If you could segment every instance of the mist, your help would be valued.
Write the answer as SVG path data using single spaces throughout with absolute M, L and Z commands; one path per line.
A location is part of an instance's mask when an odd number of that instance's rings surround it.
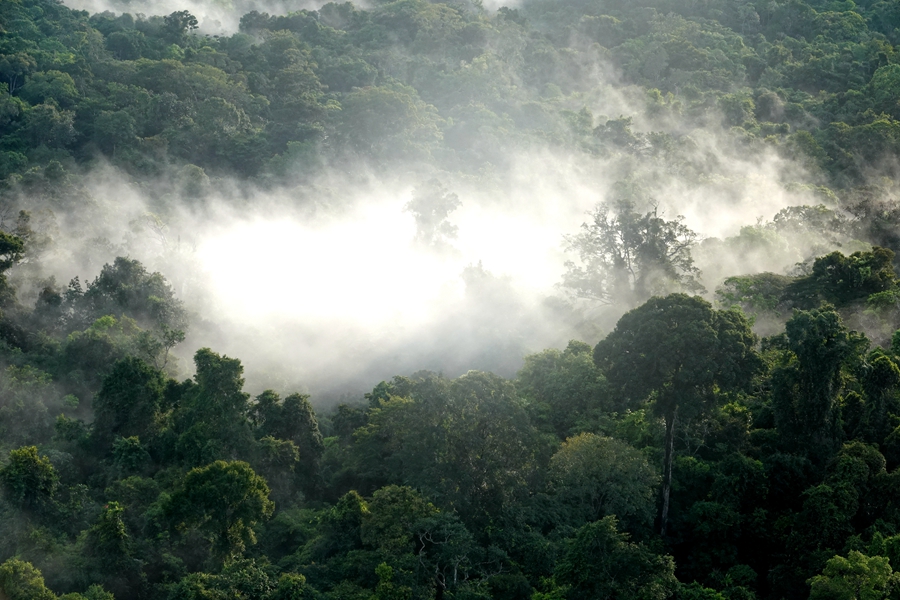
M 469 0 L 0 0 L 0 556 L 0 599 L 21 594 L 48 599 L 210 597 L 301 598 L 545 598 L 654 595 L 775 599 L 825 595 L 842 584 L 834 565 L 862 565 L 894 582 L 897 506 L 888 490 L 900 466 L 900 102 L 900 30 L 887 3 Z
M 640 212 L 654 209 L 667 220 L 679 217 L 704 240 L 693 252 L 708 299 L 727 276 L 764 271 L 784 273 L 813 254 L 852 242 L 814 233 L 777 240 L 768 248 L 750 250 L 738 240 L 743 227 L 764 227 L 785 207 L 820 204 L 816 176 L 772 146 L 747 144 L 715 111 L 699 126 L 669 105 L 654 104 L 640 87 L 630 85 L 598 54 L 589 70 L 596 79 L 588 92 L 555 99 L 551 88 L 546 102 L 584 107 L 589 129 L 616 126 L 634 138 L 637 155 L 605 151 L 575 152 L 538 135 L 526 141 L 503 141 L 480 169 L 441 170 L 428 161 L 379 164 L 352 157 L 331 157 L 315 175 L 290 166 L 284 183 L 264 185 L 198 171 L 204 189 L 191 191 L 179 183 L 198 168 L 186 167 L 138 184 L 110 165 L 97 164 L 85 176 L 82 193 L 91 200 L 77 207 L 55 206 L 43 226 L 56 234 L 54 245 L 35 263 L 17 271 L 21 302 L 29 304 L 50 276 L 59 287 L 76 275 L 87 282 L 117 256 L 126 255 L 163 274 L 195 317 L 184 343 L 176 349 L 183 375 L 189 375 L 193 351 L 203 346 L 242 359 L 251 393 L 267 388 L 312 393 L 319 404 L 359 395 L 381 380 L 427 368 L 453 377 L 475 368 L 513 377 L 527 354 L 577 338 L 595 344 L 630 306 L 591 304 L 571 298 L 559 285 L 568 259 L 563 237 L 576 233 L 597 203 L 629 199 Z M 221 3 L 154 2 L 154 15 L 187 8 L 200 19 L 200 32 L 235 31 L 242 11 L 255 9 L 275 13 L 318 7 L 319 2 Z M 415 217 L 407 207 L 416 191 L 434 180 L 460 203 L 445 219 L 454 230 L 438 246 L 418 243 Z M 121 11 L 139 9 L 126 1 L 66 0 L 72 8 Z M 501 3 L 483 3 L 494 11 Z
M 58 239 L 54 249 L 41 259 L 42 276 L 29 275 L 34 282 L 52 275 L 61 284 L 76 274 L 88 282 L 119 254 L 139 259 L 149 269 L 162 271 L 191 312 L 203 316 L 190 326 L 186 341 L 176 349 L 184 376 L 190 373 L 192 352 L 204 346 L 243 360 L 251 393 L 267 388 L 307 391 L 321 404 L 359 395 L 383 379 L 424 369 L 455 376 L 476 368 L 514 376 L 525 354 L 563 345 L 575 337 L 595 344 L 628 307 L 591 305 L 572 301 L 558 285 L 567 259 L 562 236 L 576 232 L 596 203 L 615 200 L 622 191 L 620 163 L 557 152 L 549 147 L 509 157 L 509 169 L 476 179 L 445 173 L 378 172 L 363 165 L 344 165 L 301 185 L 263 189 L 225 179 L 214 180 L 204 199 L 178 197 L 161 181 L 158 188 L 134 185 L 111 166 L 93 172 L 86 187 L 95 204 L 88 238 Z M 750 160 L 720 158 L 718 179 L 698 187 L 669 174 L 635 196 L 668 218 L 684 215 L 686 224 L 707 239 L 737 236 L 741 227 L 769 220 L 784 207 L 811 203 L 814 199 L 806 189 L 786 190 L 782 180 L 796 168 L 772 154 Z M 416 221 L 407 207 L 416 190 L 437 178 L 461 203 L 446 219 L 458 230 L 441 246 L 425 246 L 416 241 Z M 804 248 L 750 257 L 738 248 L 711 253 L 695 252 L 709 297 L 725 275 L 768 270 L 781 272 L 803 257 Z M 85 231 L 67 221 L 77 217 L 61 213 L 62 231 Z M 716 148 L 698 149 L 698 156 Z

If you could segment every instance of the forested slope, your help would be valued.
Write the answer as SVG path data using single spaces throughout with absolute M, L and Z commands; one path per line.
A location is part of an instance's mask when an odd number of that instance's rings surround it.
M 49 599 L 609 599 L 890 598 L 900 589 L 900 384 L 900 204 L 896 198 L 900 146 L 900 7 L 895 2 L 526 0 L 491 12 L 478 2 L 378 1 L 367 7 L 336 3 L 275 16 L 255 11 L 241 16 L 239 32 L 212 31 L 186 10 L 162 16 L 77 11 L 51 0 L 0 0 L 0 599 Z M 448 218 L 462 203 L 453 189 L 482 187 L 497 197 L 524 155 L 531 169 L 569 163 L 604 174 L 595 207 L 578 233 L 558 232 L 570 257 L 548 310 L 589 339 L 505 359 L 523 366 L 512 379 L 476 369 L 456 377 L 435 372 L 385 373 L 366 395 L 328 407 L 295 390 L 246 392 L 243 363 L 212 348 L 191 348 L 193 367 L 176 356 L 192 329 L 213 328 L 218 315 L 202 303 L 187 305 L 162 273 L 136 259 L 138 234 L 167 238 L 166 222 L 228 209 L 256 216 L 269 192 L 329 211 L 323 182 L 380 175 L 411 182 L 416 251 L 452 255 L 458 227 Z M 523 347 L 486 309 L 510 310 L 504 281 L 477 265 L 463 272 L 466 286 L 481 293 L 476 331 Z M 697 198 L 696 213 L 737 213 L 738 227 L 716 239 L 693 230 L 674 199 Z M 138 190 L 147 203 L 136 226 L 109 239 L 127 205 L 115 190 Z M 763 218 L 736 207 L 756 186 L 758 195 L 778 190 L 778 211 Z M 393 293 L 394 273 L 369 295 Z M 595 317 L 600 309 L 615 315 L 613 329 Z M 454 353 L 453 329 L 437 341 Z

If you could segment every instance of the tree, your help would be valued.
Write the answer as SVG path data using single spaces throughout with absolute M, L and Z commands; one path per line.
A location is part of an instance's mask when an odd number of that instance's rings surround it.
M 69 74 L 53 70 L 51 71 L 34 73 L 20 91 L 20 96 L 31 104 L 36 105 L 49 101 L 55 102 L 61 108 L 71 108 L 75 104 L 79 97 L 75 82 Z
M 412 200 L 406 204 L 405 210 L 413 215 L 415 220 L 417 229 L 415 239 L 416 243 L 426 248 L 432 248 L 436 250 L 445 250 L 450 248 L 453 240 L 457 235 L 458 228 L 447 220 L 449 215 L 462 205 L 456 194 L 445 189 L 439 180 L 433 179 L 426 184 L 415 189 Z
M 21 261 L 24 256 L 25 248 L 24 241 L 19 237 L 0 231 L 0 308 L 14 303 L 15 297 L 15 290 L 8 282 L 5 272 L 17 263 Z
M 196 370 L 193 385 L 187 385 L 174 416 L 175 425 L 180 434 L 176 447 L 183 460 L 195 466 L 211 460 L 237 457 L 249 449 L 253 441 L 248 418 L 249 407 L 248 402 L 249 395 L 243 392 L 243 367 L 239 360 L 215 353 L 208 348 L 202 348 L 195 353 L 194 359 Z
M 114 55 L 119 60 L 138 60 L 146 50 L 148 45 L 144 33 L 133 29 L 112 32 L 106 39 L 106 46 Z
M 898 105 L 897 99 L 900 92 L 900 65 L 894 64 L 890 64 L 878 68 L 873 75 L 869 83 L 871 93 L 871 97 L 876 111 L 886 113 L 896 117 L 900 116 L 900 108 Z
M 37 147 L 43 145 L 53 148 L 63 148 L 70 145 L 76 139 L 77 133 L 74 127 L 75 113 L 69 110 L 59 110 L 57 106 L 51 102 L 37 105 L 30 108 L 25 114 L 25 125 L 23 132 L 26 138 L 32 146 Z
M 378 406 L 370 411 L 368 424 L 356 431 L 356 452 L 360 473 L 379 487 L 389 483 L 401 483 L 411 485 L 440 501 L 440 506 L 457 510 L 467 524 L 478 522 L 481 526 L 525 489 L 536 453 L 534 432 L 510 382 L 490 373 L 472 371 L 452 381 L 431 375 L 419 380 L 396 378 L 387 393 L 389 397 L 386 401 L 376 399 Z
M 412 551 L 414 535 L 419 522 L 435 515 L 439 511 L 411 487 L 390 485 L 376 491 L 368 505 L 368 511 L 362 516 L 361 538 L 364 543 L 377 548 L 388 555 L 398 555 Z
M 134 590 L 133 586 L 138 583 L 138 564 L 133 557 L 133 541 L 129 535 L 123 519 L 125 509 L 117 502 L 109 502 L 103 509 L 97 520 L 84 534 L 82 549 L 82 567 L 89 580 L 101 579 L 107 587 L 121 597 L 126 597 L 133 594 Z
M 271 516 L 274 509 L 274 503 L 268 498 L 269 488 L 265 480 L 254 472 L 247 463 L 238 461 L 231 462 L 217 461 L 206 466 L 193 469 L 186 474 L 176 491 L 169 497 L 165 507 L 166 512 L 176 529 L 195 527 L 210 534 L 214 554 L 221 559 L 232 558 L 242 553 L 248 544 L 254 544 L 256 540 L 253 527 L 256 523 Z
M 523 367 L 518 373 L 516 382 L 519 393 L 527 403 L 527 408 L 532 420 L 538 428 L 551 430 L 562 439 L 586 427 L 593 417 L 609 407 L 607 402 L 609 398 L 606 380 L 594 364 L 591 355 L 591 346 L 583 342 L 571 340 L 564 351 L 549 349 L 525 357 Z
M 0 231 L 0 275 L 7 270 L 23 259 L 25 248 L 24 241 L 19 237 Z
M 318 593 L 308 585 L 304 576 L 294 573 L 283 573 L 276 579 L 273 569 L 264 560 L 240 559 L 226 563 L 219 573 L 198 572 L 187 574 L 179 581 L 169 587 L 167 598 L 186 600 L 242 600 L 246 599 L 261 600 L 309 600 L 320 597 Z
M 424 159 L 430 155 L 432 149 L 443 137 L 439 126 L 442 122 L 435 107 L 422 101 L 415 89 L 399 84 L 390 87 L 376 86 L 353 90 L 341 100 L 340 122 L 336 128 L 336 140 L 344 148 L 363 157 L 382 161 Z
M 891 428 L 888 423 L 888 415 L 892 412 L 893 402 L 900 384 L 900 370 L 895 361 L 888 356 L 875 351 L 869 356 L 870 368 L 865 371 L 862 381 L 866 394 L 865 408 L 866 412 L 864 420 L 866 430 L 859 432 L 863 435 L 852 437 L 861 437 L 871 443 L 881 443 L 890 433 Z
M 572 261 L 567 262 L 562 284 L 576 296 L 609 304 L 621 302 L 631 306 L 644 301 L 652 295 L 675 291 L 699 291 L 703 289 L 697 280 L 698 270 L 694 265 L 691 250 L 697 239 L 697 234 L 684 225 L 682 216 L 668 221 L 658 214 L 656 207 L 642 215 L 636 211 L 632 202 L 623 200 L 612 206 L 603 202 L 593 210 L 591 222 L 582 224 L 582 233 L 565 236 L 567 250 L 578 254 L 580 265 Z
M 573 506 L 579 520 L 593 521 L 606 516 L 614 515 L 630 524 L 632 529 L 652 523 L 654 508 L 654 492 L 659 482 L 658 472 L 649 465 L 642 453 L 623 442 L 589 433 L 583 433 L 565 441 L 560 449 L 551 459 L 550 477 L 558 497 L 564 502 Z
M 8 91 L 8 84 L 0 83 L 0 131 L 6 130 L 7 126 L 14 124 L 25 111 L 27 106 L 20 98 L 12 96 Z M 5 164 L 0 174 L 5 178 L 11 169 L 18 161 L 12 153 L 4 153 L 5 157 L 3 161 Z
M 136 135 L 136 123 L 134 118 L 128 111 L 121 110 L 117 111 L 102 111 L 97 117 L 93 124 L 94 139 L 104 152 L 115 158 L 117 149 L 123 148 L 137 140 Z
M 892 592 L 900 582 L 900 574 L 894 573 L 887 558 L 882 556 L 867 556 L 858 551 L 852 550 L 847 557 L 836 556 L 828 561 L 822 573 L 808 580 L 811 587 L 810 600 L 882 600 L 892 597 Z
M 662 600 L 671 596 L 678 585 L 674 575 L 674 563 L 671 557 L 656 555 L 642 544 L 630 542 L 628 535 L 618 531 L 615 516 L 609 516 L 581 527 L 573 539 L 569 540 L 565 554 L 558 563 L 555 572 L 555 578 L 558 584 L 571 586 L 571 597 L 589 598 L 593 600 L 631 599 Z
M 366 501 L 355 491 L 351 490 L 340 498 L 331 508 L 327 509 L 321 517 L 319 527 L 319 535 L 313 542 L 308 550 L 311 557 L 318 562 L 322 562 L 332 557 L 354 551 L 362 548 L 362 533 L 363 522 L 369 510 Z
M 83 302 L 93 319 L 104 315 L 125 313 L 143 326 L 166 327 L 176 330 L 183 328 L 186 321 L 186 314 L 182 304 L 175 296 L 171 287 L 159 272 L 150 273 L 138 260 L 117 256 L 112 265 L 105 264 L 97 278 L 89 284 L 83 296 Z
M 136 357 L 127 357 L 117 362 L 108 376 L 104 380 L 100 391 L 92 402 L 95 416 L 93 434 L 101 443 L 108 444 L 114 436 L 128 437 L 137 436 L 146 441 L 157 433 L 160 425 L 159 421 L 166 381 L 163 374 Z
M 479 565 L 473 564 L 478 553 L 478 548 L 472 535 L 460 521 L 456 515 L 441 512 L 420 521 L 416 528 L 416 557 L 424 575 L 431 579 L 435 591 L 434 600 L 442 600 L 446 591 L 453 592 L 466 582 Z
M 299 450 L 300 462 L 294 467 L 301 480 L 300 483 L 306 493 L 315 491 L 319 483 L 319 464 L 324 451 L 324 445 L 314 410 L 309 401 L 309 396 L 304 394 L 291 394 L 281 402 L 274 392 L 268 390 L 256 398 L 256 402 L 251 408 L 251 417 L 256 423 L 260 434 L 292 442 Z
M 837 251 L 815 259 L 812 271 L 812 277 L 822 289 L 822 294 L 826 300 L 841 306 L 855 300 L 862 299 L 874 294 L 895 288 L 897 284 L 896 275 L 893 268 L 894 252 L 885 248 L 875 247 L 870 251 L 853 253 L 848 257 Z
M 319 596 L 307 583 L 306 578 L 302 575 L 294 573 L 283 573 L 279 578 L 277 587 L 272 597 L 272 600 L 312 600 Z
M 163 34 L 170 42 L 179 44 L 184 42 L 188 32 L 198 29 L 198 19 L 187 10 L 173 12 L 163 18 Z
M 8 84 L 9 93 L 13 95 L 25 82 L 25 76 L 29 74 L 37 68 L 37 62 L 32 56 L 24 52 L 18 52 L 10 54 L 6 54 L 0 58 L 0 75 Z
M 660 532 L 666 534 L 674 453 L 675 429 L 678 416 L 690 418 L 704 413 L 716 400 L 717 392 L 744 387 L 761 365 L 754 348 L 756 338 L 743 314 L 736 311 L 717 311 L 703 299 L 682 294 L 673 294 L 666 297 L 656 297 L 627 313 L 619 320 L 614 331 L 594 347 L 594 361 L 606 375 L 612 389 L 633 404 L 651 398 L 654 412 L 664 418 L 666 427 L 664 469 L 660 515 Z
M 387 563 L 381 563 L 376 569 L 376 574 L 378 577 L 379 581 L 376 587 L 375 600 L 411 600 L 412 596 L 412 591 L 409 587 L 396 585 L 393 581 L 393 570 Z
M 309 401 L 309 396 L 305 394 L 292 394 L 285 399 L 281 407 L 281 417 L 275 424 L 273 433 L 276 437 L 294 442 L 300 452 L 300 463 L 298 467 L 298 473 L 302 478 L 303 487 L 309 492 L 317 488 L 319 473 L 319 463 L 325 450 L 315 412 Z
M 9 452 L 9 461 L 0 471 L 0 483 L 3 487 L 7 499 L 13 504 L 21 508 L 38 510 L 46 508 L 52 505 L 54 495 L 58 486 L 58 476 L 52 464 L 46 456 L 40 457 L 35 446 L 27 446 Z
M 844 365 L 855 356 L 859 357 L 867 344 L 865 338 L 854 332 L 848 332 L 834 306 L 826 306 L 808 311 L 796 311 L 785 327 L 785 352 L 772 374 L 773 400 L 776 426 L 783 439 L 799 453 L 807 455 L 821 466 L 837 451 L 841 440 L 839 395 L 843 387 Z
M 54 392 L 51 375 L 29 365 L 18 367 L 11 365 L 0 371 L 0 437 L 8 447 L 14 447 L 49 439 L 52 431 L 52 424 L 47 406 L 51 402 Z
M 42 574 L 32 564 L 12 557 L 0 566 L 0 596 L 9 600 L 56 600 L 56 595 L 45 586 Z

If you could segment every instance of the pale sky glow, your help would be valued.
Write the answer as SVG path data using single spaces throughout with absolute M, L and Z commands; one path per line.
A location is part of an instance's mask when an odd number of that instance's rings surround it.
M 559 227 L 527 215 L 496 209 L 465 205 L 449 219 L 459 227 L 458 238 L 453 241 L 454 252 L 439 254 L 414 246 L 415 226 L 412 216 L 403 210 L 406 200 L 363 205 L 356 211 L 319 222 L 288 218 L 258 218 L 248 221 L 235 221 L 207 234 L 198 247 L 198 257 L 211 282 L 217 303 L 223 310 L 249 318 L 289 318 L 293 320 L 342 320 L 376 327 L 397 320 L 408 326 L 423 322 L 462 299 L 465 288 L 460 276 L 466 266 L 482 263 L 483 268 L 497 276 L 510 276 L 515 287 L 549 293 L 561 274 L 562 257 Z
M 484 268 L 494 274 L 511 276 L 517 285 L 536 291 L 548 291 L 557 282 L 562 272 L 562 237 L 555 223 L 537 220 L 531 215 L 511 213 L 508 208 L 501 210 L 483 210 L 476 207 L 468 211 L 464 205 L 454 222 L 460 224 L 456 245 L 464 256 L 464 264 L 476 264 L 480 259 Z
M 347 219 L 322 225 L 301 223 L 295 220 L 268 220 L 260 218 L 247 223 L 236 223 L 202 242 L 198 249 L 199 257 L 213 283 L 218 301 L 227 309 L 253 317 L 292 317 L 302 319 L 339 319 L 364 321 L 370 324 L 402 318 L 412 322 L 426 318 L 430 306 L 460 291 L 442 267 L 439 257 L 412 251 L 414 228 L 411 216 L 397 211 L 370 210 Z

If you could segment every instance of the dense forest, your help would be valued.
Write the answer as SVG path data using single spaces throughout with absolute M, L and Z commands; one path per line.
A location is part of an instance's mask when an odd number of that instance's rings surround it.
M 264 12 L 265 6 L 238 2 L 239 32 L 215 29 L 187 10 L 148 16 L 124 0 L 94 14 L 51 0 L 0 0 L 0 599 L 617 600 L 887 599 L 900 592 L 900 4 L 886 0 L 523 0 L 496 10 L 477 0 L 375 0 Z M 224 208 L 248 216 L 275 209 L 259 199 L 276 194 L 324 213 L 343 210 L 334 182 L 389 177 L 413 190 L 403 209 L 416 227 L 409 251 L 453 257 L 459 228 L 453 217 L 473 188 L 499 198 L 522 156 L 548 182 L 562 164 L 576 164 L 592 187 L 593 210 L 557 238 L 569 257 L 538 314 L 581 338 L 555 348 L 531 348 L 508 281 L 477 263 L 464 270 L 467 308 L 435 334 L 444 350 L 419 368 L 454 364 L 453 369 L 381 373 L 365 393 L 326 404 L 277 380 L 248 392 L 243 362 L 215 348 L 190 346 L 192 331 L 213 331 L 219 315 L 184 283 L 170 283 L 190 252 L 170 242 Z M 360 295 L 392 297 L 414 273 L 399 272 Z M 486 349 L 469 364 L 453 338 L 464 330 Z M 703 214 L 738 224 L 713 237 L 697 229 Z M 762 217 L 741 203 L 749 197 L 775 209 Z M 140 241 L 149 236 L 167 250 L 150 257 Z

